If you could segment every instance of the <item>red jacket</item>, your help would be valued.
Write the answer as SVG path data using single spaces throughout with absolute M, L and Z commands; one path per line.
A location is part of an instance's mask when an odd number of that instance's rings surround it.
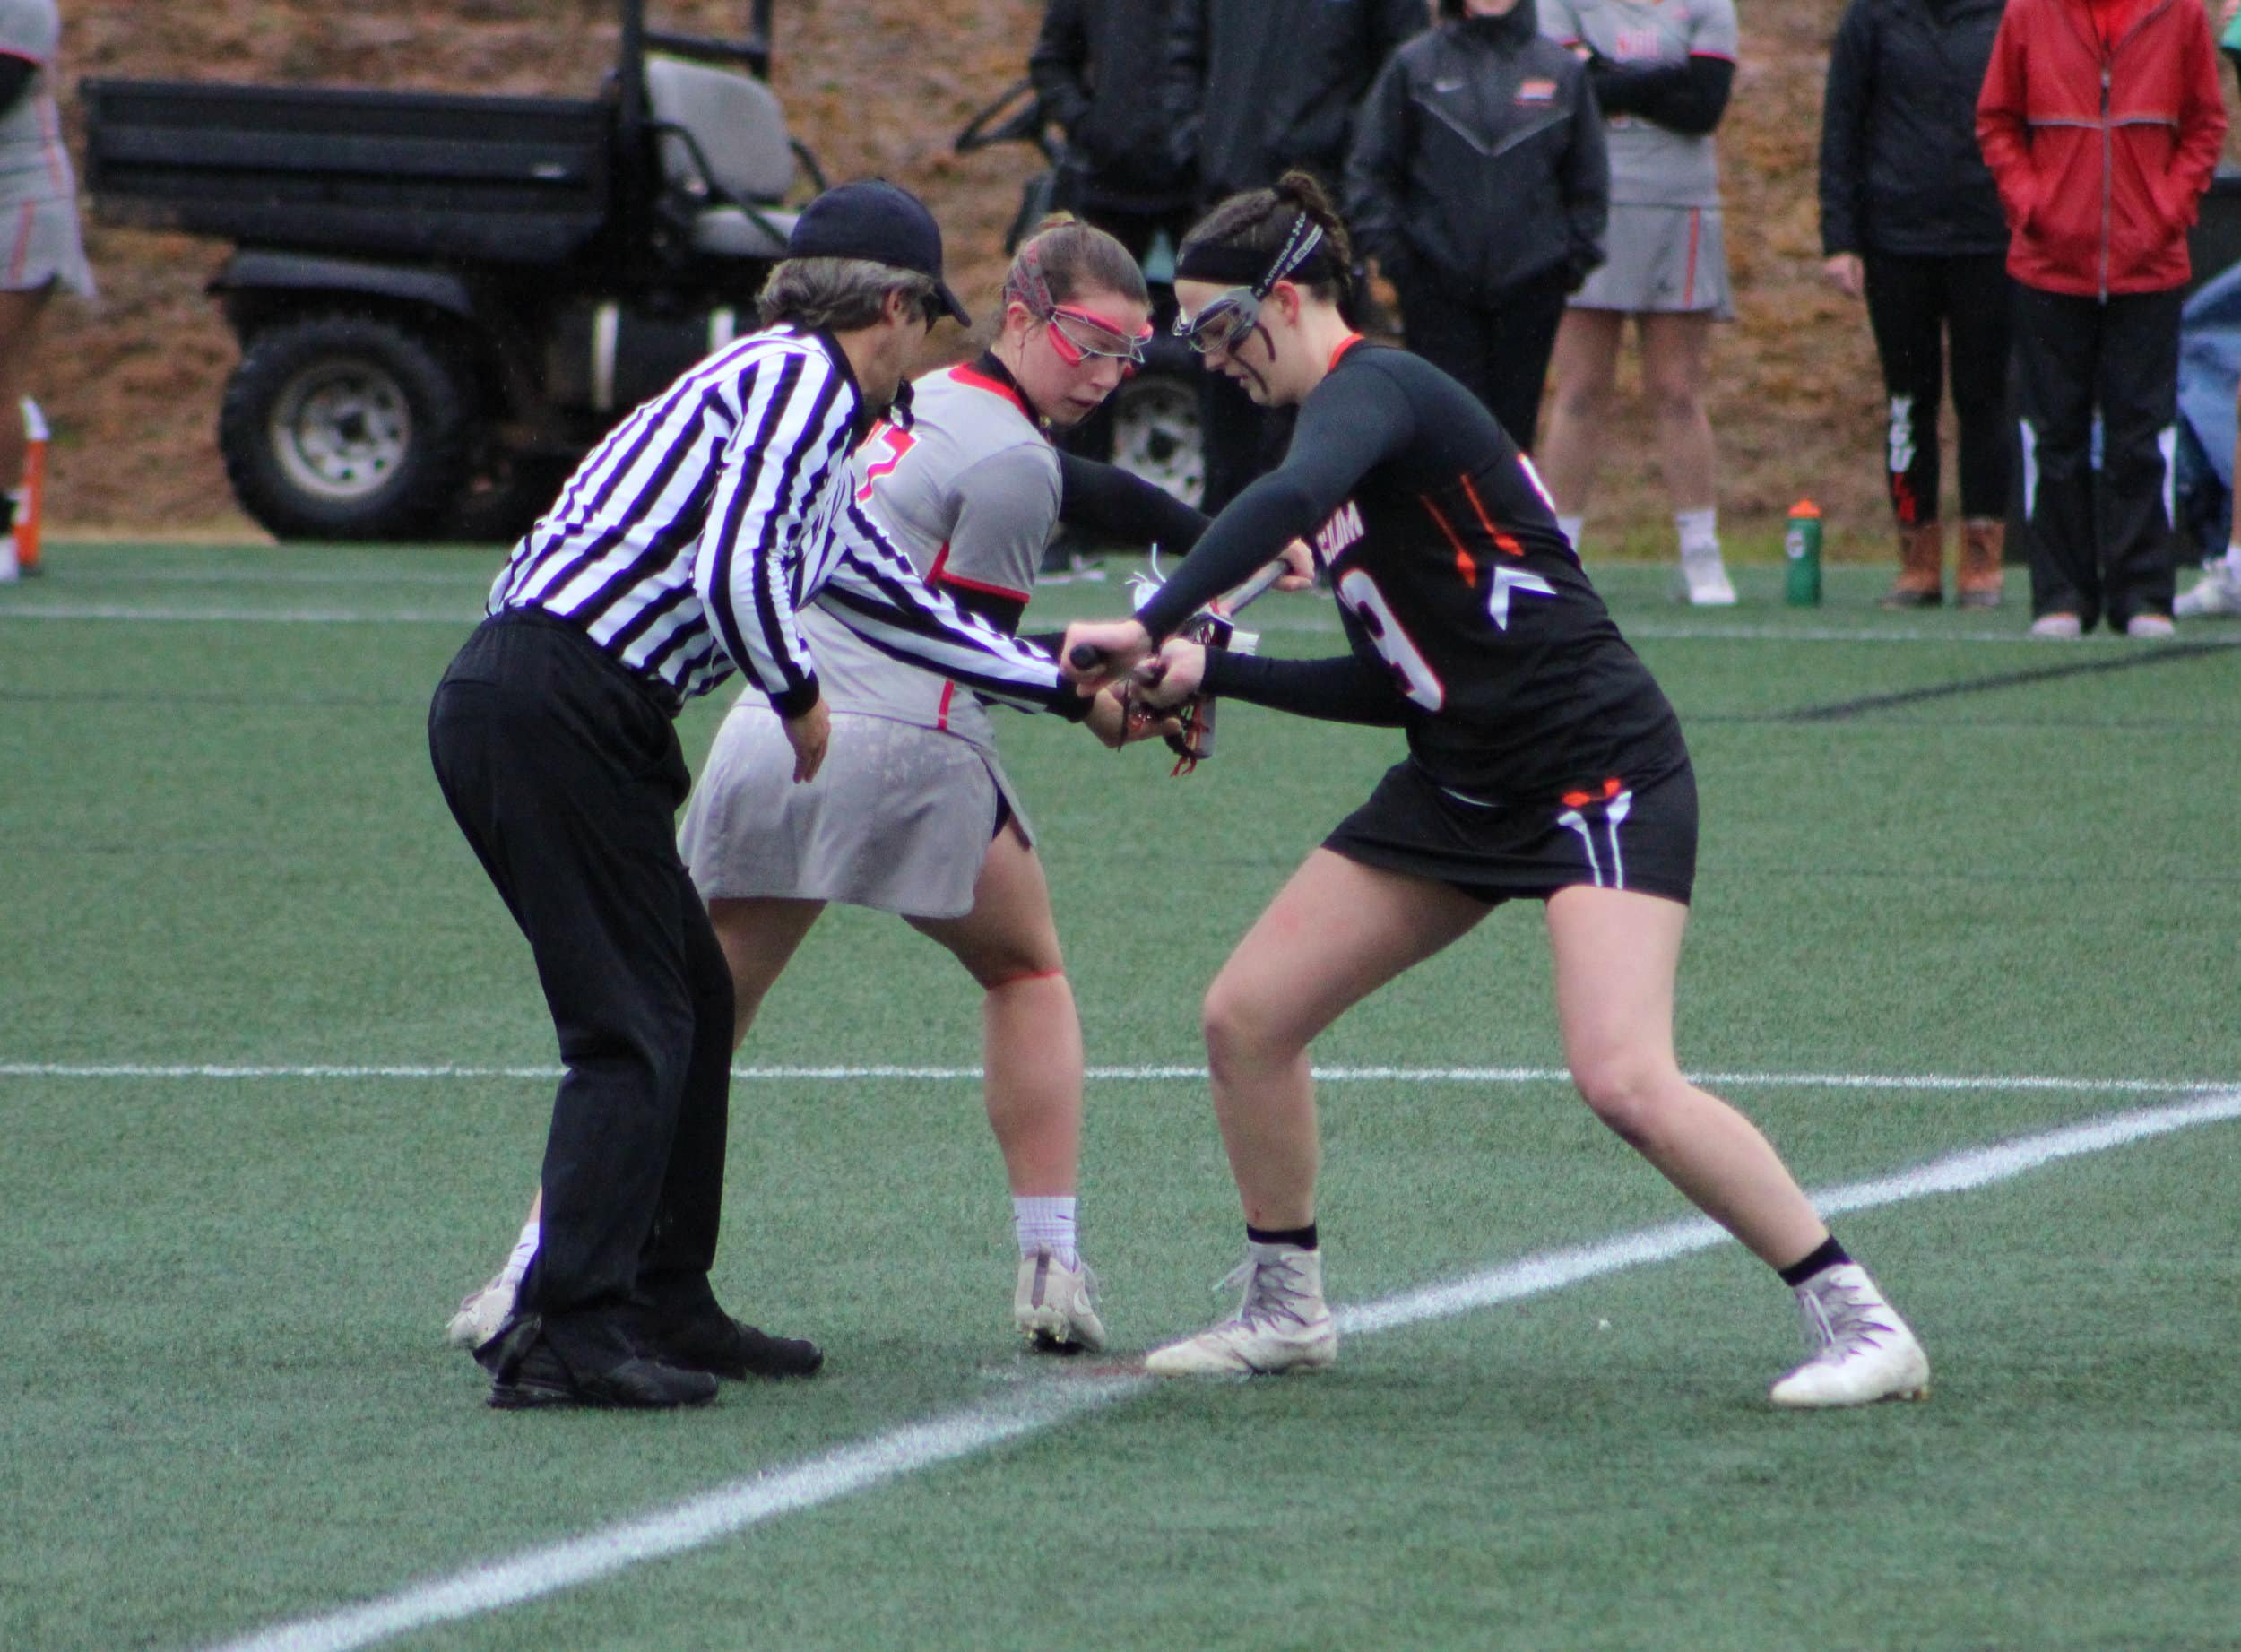
M 2008 0 L 1977 106 L 1977 140 L 2000 190 L 2011 232 L 2007 270 L 2016 280 L 2047 291 L 2096 296 L 2162 290 L 2183 285 L 2191 274 L 2185 232 L 2210 183 L 2226 127 L 2203 0 Z

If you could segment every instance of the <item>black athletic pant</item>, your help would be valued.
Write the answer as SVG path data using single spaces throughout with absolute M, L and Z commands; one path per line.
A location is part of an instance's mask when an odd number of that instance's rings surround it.
M 1941 470 L 1938 423 L 1946 350 L 1950 343 L 1951 394 L 1957 419 L 1961 515 L 1968 518 L 2002 518 L 2008 512 L 2012 438 L 2006 404 L 2012 295 L 2003 253 L 1943 257 L 1870 254 L 1864 258 L 1866 304 L 1889 398 L 1886 483 L 1897 519 L 1903 526 L 1938 520 Z
M 1550 358 L 1568 294 L 1562 272 L 1554 270 L 1539 278 L 1493 292 L 1481 301 L 1459 302 L 1434 281 L 1416 280 L 1399 290 L 1406 347 L 1462 383 L 1484 404 L 1521 450 L 1532 451 Z
M 457 654 L 436 691 L 429 715 L 430 750 L 439 783 L 454 817 L 530 944 L 567 1069 L 557 1092 L 541 1177 L 544 1202 L 539 1250 L 519 1293 L 520 1312 L 544 1314 L 549 1334 L 616 1354 L 612 1335 L 636 1304 L 688 1313 L 714 1302 L 705 1279 L 718 1241 L 734 996 L 729 971 L 704 906 L 675 849 L 675 816 L 689 781 L 671 715 L 648 688 L 565 620 L 519 612 L 485 621 Z
M 2180 290 L 2093 298 L 2053 293 L 2018 283 L 2014 315 L 2016 394 L 2022 437 L 2023 506 L 2035 616 L 2073 612 L 2088 630 L 2103 616 L 2119 631 L 2134 614 L 2169 615 L 2175 586 L 2171 463 L 2176 429 Z M 2097 410 L 2103 424 L 2098 471 L 2090 463 L 2091 428 Z

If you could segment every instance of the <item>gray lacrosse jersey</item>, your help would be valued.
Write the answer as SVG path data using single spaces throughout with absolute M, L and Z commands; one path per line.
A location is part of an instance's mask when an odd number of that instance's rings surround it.
M 881 423 L 851 460 L 858 497 L 931 586 L 1008 631 L 1015 630 L 1058 516 L 1061 492 L 1058 456 L 1008 376 L 986 357 L 914 380 L 908 428 Z M 980 700 L 948 679 L 883 653 L 814 605 L 799 615 L 831 710 L 881 716 L 951 733 L 991 749 L 994 732 Z
M 1734 62 L 1738 53 L 1738 26 L 1733 0 L 1540 0 L 1538 13 L 1542 33 L 1566 45 L 1583 42 L 1613 63 L 1637 67 L 1683 65 L 1692 56 L 1709 56 Z M 1716 156 L 1711 135 L 1684 135 L 1636 116 L 1618 115 L 1607 119 L 1612 204 L 1714 208 L 1719 204 Z
M 59 39 L 59 21 L 53 0 L 0 0 L 0 52 L 40 65 L 22 97 L 0 117 L 0 203 L 13 204 L 75 196 L 74 175 L 62 138 L 53 94 L 53 63 Z

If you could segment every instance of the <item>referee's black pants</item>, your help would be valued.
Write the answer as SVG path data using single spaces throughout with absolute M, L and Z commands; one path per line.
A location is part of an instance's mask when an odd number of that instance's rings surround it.
M 2096 298 L 2054 293 L 2018 282 L 2014 338 L 2017 403 L 2022 435 L 2022 490 L 2034 615 L 2073 613 L 2089 632 L 2102 616 L 2118 632 L 2135 614 L 2170 616 L 2176 579 L 2172 495 L 2181 292 L 2177 290 Z M 2092 424 L 2098 411 L 2103 427 L 2099 464 L 2091 461 Z
M 542 1172 L 541 1241 L 519 1293 L 519 1312 L 542 1314 L 557 1341 L 612 1351 L 611 1329 L 628 1325 L 634 1308 L 690 1315 L 714 1303 L 706 1280 L 719 1231 L 733 1011 L 731 975 L 704 905 L 676 851 L 674 818 L 690 782 L 671 715 L 651 689 L 568 623 L 541 613 L 513 613 L 485 621 L 457 654 L 436 691 L 429 715 L 430 750 L 439 783 L 454 816 L 530 944 L 567 1068 L 557 1093 Z

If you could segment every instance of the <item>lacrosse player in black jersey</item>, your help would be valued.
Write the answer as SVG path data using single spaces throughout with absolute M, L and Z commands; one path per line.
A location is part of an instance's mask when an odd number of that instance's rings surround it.
M 1311 177 L 1298 173 L 1219 204 L 1185 239 L 1177 266 L 1178 332 L 1260 403 L 1300 409 L 1285 463 L 1241 493 L 1136 619 L 1070 627 L 1065 659 L 1086 687 L 1135 667 L 1138 689 L 1158 706 L 1203 690 L 1322 719 L 1402 727 L 1409 754 L 1302 864 L 1218 973 L 1203 1005 L 1214 1102 L 1249 1226 L 1242 1303 L 1233 1319 L 1148 1355 L 1155 1375 L 1278 1371 L 1329 1364 L 1338 1339 L 1322 1290 L 1314 1200 L 1320 1151 L 1308 1044 L 1347 1008 L 1467 933 L 1496 905 L 1520 897 L 1544 903 L 1564 1057 L 1581 1094 L 1597 1116 L 1795 1289 L 1813 1356 L 1771 1389 L 1784 1406 L 1843 1405 L 1926 1393 L 1928 1363 L 1909 1329 L 1834 1239 L 1771 1146 L 1743 1115 L 1683 1077 L 1672 1042 L 1674 979 L 1693 877 L 1698 817 L 1691 763 L 1673 708 L 1614 626 L 1563 536 L 1532 466 L 1470 393 L 1426 361 L 1363 342 L 1341 316 L 1351 259 L 1344 229 Z M 1338 602 L 1350 652 L 1328 661 L 1264 659 L 1206 649 L 1173 636 L 1203 602 L 1236 584 L 1295 535 L 1314 544 Z

